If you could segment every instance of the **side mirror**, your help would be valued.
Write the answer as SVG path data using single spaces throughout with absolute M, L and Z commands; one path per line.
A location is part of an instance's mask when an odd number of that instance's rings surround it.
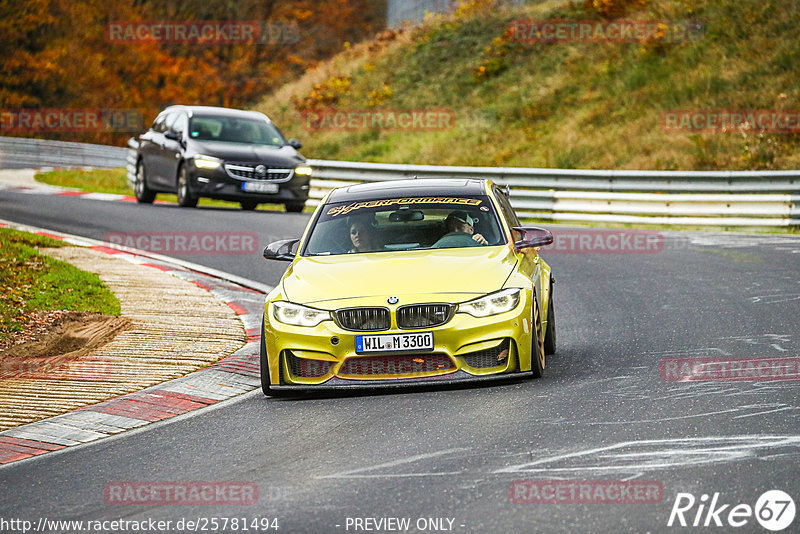
M 180 141 L 181 139 L 181 135 L 177 132 L 175 130 L 169 129 L 164 134 L 166 138 L 175 141 Z
M 296 249 L 293 253 L 292 249 L 301 239 L 296 238 L 277 241 L 269 244 L 264 250 L 263 255 L 265 259 L 285 261 L 294 261 L 296 254 Z
M 553 243 L 554 239 L 552 233 L 546 229 L 535 227 L 514 227 L 513 231 L 515 238 L 514 247 L 518 253 L 527 248 L 545 246 Z
M 303 146 L 301 142 L 298 140 L 293 138 L 289 140 L 287 144 L 293 148 L 297 150 L 299 150 Z

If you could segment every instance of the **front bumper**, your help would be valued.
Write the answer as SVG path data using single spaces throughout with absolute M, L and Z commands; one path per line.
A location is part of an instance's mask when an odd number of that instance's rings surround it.
M 378 332 L 356 332 L 343 329 L 333 321 L 325 321 L 315 327 L 297 327 L 278 322 L 272 315 L 272 305 L 268 301 L 265 311 L 264 339 L 271 384 L 280 389 L 346 388 L 355 386 L 380 387 L 427 383 L 447 383 L 496 378 L 513 374 L 529 373 L 531 369 L 531 291 L 523 291 L 524 296 L 518 306 L 512 311 L 485 318 L 476 318 L 464 313 L 456 313 L 445 325 L 419 330 L 398 329 L 394 320 L 391 329 Z M 413 333 L 414 332 L 432 332 L 434 341 L 434 350 L 423 352 L 389 352 L 358 354 L 355 347 L 356 335 Z
M 230 201 L 253 200 L 263 202 L 276 202 L 303 201 L 307 200 L 310 188 L 310 176 L 304 175 L 292 174 L 290 179 L 285 180 L 254 179 L 231 176 L 222 166 L 217 169 L 202 169 L 194 168 L 190 174 L 190 187 L 192 194 L 197 196 Z M 272 184 L 278 191 L 271 193 L 245 191 L 243 187 L 245 183 L 264 184 Z

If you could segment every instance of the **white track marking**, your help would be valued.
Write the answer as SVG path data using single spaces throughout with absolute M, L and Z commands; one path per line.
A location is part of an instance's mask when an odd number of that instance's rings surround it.
M 427 476 L 445 474 L 457 474 L 455 473 L 425 473 L 398 475 L 399 474 L 381 475 L 357 475 L 360 473 L 399 466 L 427 459 L 434 458 L 458 452 L 468 451 L 470 449 L 464 448 L 454 448 L 431 453 L 421 454 L 395 460 L 377 465 L 360 468 L 317 477 L 318 478 L 373 478 L 395 476 Z

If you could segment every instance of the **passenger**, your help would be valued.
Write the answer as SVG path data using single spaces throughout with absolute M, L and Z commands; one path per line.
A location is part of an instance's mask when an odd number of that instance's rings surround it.
M 463 211 L 454 211 L 449 214 L 445 220 L 445 225 L 447 233 L 434 244 L 431 248 L 443 248 L 473 246 L 488 245 L 488 241 L 480 234 L 474 233 L 474 225 L 479 221 Z
M 363 252 L 372 252 L 377 251 L 381 248 L 379 242 L 375 226 L 371 221 L 362 218 L 350 220 L 349 229 L 350 240 L 353 246 L 348 252 L 350 253 Z

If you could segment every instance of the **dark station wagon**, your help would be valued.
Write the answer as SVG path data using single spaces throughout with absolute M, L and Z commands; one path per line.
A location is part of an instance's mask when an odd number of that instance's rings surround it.
M 311 169 L 298 151 L 302 144 L 294 138 L 287 141 L 267 116 L 258 112 L 215 107 L 177 105 L 168 107 L 158 115 L 149 131 L 139 136 L 136 167 L 135 192 L 137 202 L 152 203 L 158 193 L 177 193 L 179 206 L 195 207 L 200 197 L 239 202 L 243 210 L 253 210 L 261 203 L 283 203 L 289 212 L 301 212 L 308 197 Z

